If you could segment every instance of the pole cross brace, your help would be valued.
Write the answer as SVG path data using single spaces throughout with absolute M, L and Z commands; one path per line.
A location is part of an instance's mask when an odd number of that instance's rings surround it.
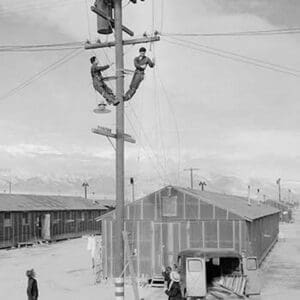
M 95 6 L 91 6 L 91 11 L 92 11 L 109 22 L 110 22 L 112 28 L 116 27 L 115 26 L 115 20 L 109 17 L 102 11 L 96 7 Z M 128 28 L 122 25 L 122 30 L 128 34 L 128 35 L 133 36 L 134 36 L 134 32 L 132 31 Z
M 99 126 L 96 128 L 92 128 L 92 132 L 96 134 L 102 135 L 108 137 L 115 138 L 115 139 L 117 138 L 117 134 L 114 133 L 113 134 L 111 129 L 104 127 Z M 132 143 L 133 143 L 137 142 L 135 140 L 131 135 L 125 133 L 123 134 L 124 140 L 124 141 Z
M 160 37 L 157 35 L 153 35 L 155 36 L 139 38 L 137 39 L 123 40 L 123 44 L 124 46 L 129 45 L 139 44 L 157 42 L 155 41 L 160 41 Z M 110 41 L 112 42 L 103 42 L 105 43 L 98 42 L 94 43 L 86 42 L 84 48 L 87 50 L 91 49 L 104 48 L 114 47 L 116 45 L 115 41 Z

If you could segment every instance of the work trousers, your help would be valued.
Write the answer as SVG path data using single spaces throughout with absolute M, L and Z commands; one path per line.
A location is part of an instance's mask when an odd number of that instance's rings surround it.
M 104 81 L 99 81 L 101 80 L 94 79 L 93 81 L 93 85 L 96 91 L 98 91 L 106 100 L 109 104 L 112 104 L 116 102 L 116 96 L 114 95 L 112 90 L 108 87 Z
M 144 71 L 136 70 L 134 73 L 132 80 L 130 84 L 129 90 L 127 91 L 125 95 L 125 99 L 124 100 L 126 101 L 132 98 L 136 92 L 140 84 L 144 79 Z

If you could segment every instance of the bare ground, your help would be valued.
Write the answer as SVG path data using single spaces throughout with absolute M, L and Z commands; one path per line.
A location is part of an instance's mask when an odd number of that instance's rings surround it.
M 25 271 L 30 268 L 34 268 L 37 272 L 37 276 L 40 292 L 40 299 L 45 300 L 100 300 L 105 300 L 114 299 L 114 288 L 112 283 L 95 284 L 95 275 L 91 268 L 91 263 L 89 253 L 86 249 L 86 239 L 82 238 L 49 245 L 43 245 L 27 248 L 0 251 L 0 299 L 18 300 L 22 299 L 26 299 L 26 283 Z M 300 211 L 297 211 L 295 215 L 296 222 L 292 224 L 284 224 L 280 225 L 280 237 L 279 241 L 275 246 L 263 265 L 262 270 L 263 285 L 262 296 L 262 300 L 296 300 L 300 298 Z M 155 288 L 144 288 L 139 290 L 141 295 L 145 300 L 158 300 L 167 299 L 163 292 L 163 289 Z M 126 288 L 126 299 L 133 299 L 132 288 L 128 285 Z

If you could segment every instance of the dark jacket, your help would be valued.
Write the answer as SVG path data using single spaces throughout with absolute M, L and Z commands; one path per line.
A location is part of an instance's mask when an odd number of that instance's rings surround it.
M 164 278 L 164 280 L 167 284 L 167 288 L 169 288 L 169 285 L 171 281 L 170 276 L 170 272 L 166 271 L 165 271 L 163 272 L 162 273 L 162 274 Z
M 108 69 L 109 67 L 109 65 L 101 66 L 95 65 L 97 64 L 92 64 L 91 69 L 91 75 L 94 81 L 94 79 L 95 79 L 99 81 L 103 80 L 103 77 L 101 72 Z
M 182 298 L 180 286 L 178 282 L 171 282 L 170 285 L 169 289 L 164 292 L 169 296 L 168 300 L 181 300 Z
M 37 280 L 31 277 L 29 277 L 28 280 L 27 292 L 28 300 L 37 300 L 38 298 L 38 291 Z
M 137 70 L 143 72 L 144 72 L 144 69 L 145 71 L 147 65 L 149 65 L 149 67 L 153 68 L 154 66 L 154 64 L 149 57 L 146 56 L 142 57 L 139 56 L 134 59 L 134 65 L 136 69 Z

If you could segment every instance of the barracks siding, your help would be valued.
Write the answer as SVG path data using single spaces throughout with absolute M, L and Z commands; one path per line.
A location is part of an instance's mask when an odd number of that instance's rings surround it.
M 188 248 L 216 248 L 233 249 L 248 256 L 257 256 L 260 264 L 277 240 L 279 229 L 279 213 L 277 209 L 253 202 L 249 207 L 246 198 L 209 192 L 169 186 L 125 206 L 125 229 L 128 233 L 129 243 L 132 253 L 136 253 L 133 259 L 136 273 L 140 277 L 145 276 L 149 278 L 156 274 L 161 274 L 161 267 L 176 264 L 176 257 L 179 251 Z M 115 212 L 112 211 L 99 218 L 102 220 L 103 261 L 104 276 L 113 278 L 115 256 L 119 254 L 114 248 Z
M 107 208 L 96 202 L 79 197 L 59 196 L 25 195 L 0 194 L 0 248 L 12 247 L 22 244 L 33 243 L 42 240 L 57 240 L 69 238 L 79 237 L 85 234 L 101 234 L 101 222 L 96 222 L 95 219 L 107 211 Z

